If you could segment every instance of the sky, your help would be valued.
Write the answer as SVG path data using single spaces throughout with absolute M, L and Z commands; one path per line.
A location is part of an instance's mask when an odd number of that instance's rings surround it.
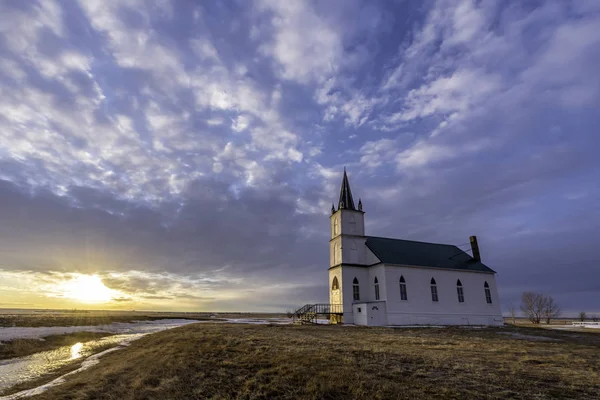
M 404 1 L 352 0 L 303 1 L 69 0 L 1 0 L 0 5 L 0 308 L 94 308 L 113 309 L 278 311 L 327 300 L 329 217 L 346 166 L 355 199 L 362 198 L 368 235 L 461 245 L 477 234 L 483 262 L 495 270 L 504 311 L 527 290 L 552 295 L 565 312 L 600 312 L 600 135 L 600 3 L 596 0 L 497 1 L 451 0 Z M 91 288 L 95 295 L 85 295 L 75 287 Z

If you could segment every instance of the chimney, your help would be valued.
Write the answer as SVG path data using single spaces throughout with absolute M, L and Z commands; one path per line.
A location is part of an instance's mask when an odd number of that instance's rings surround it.
M 481 262 L 481 258 L 478 244 L 476 236 L 470 236 L 470 241 L 472 252 L 473 260 Z

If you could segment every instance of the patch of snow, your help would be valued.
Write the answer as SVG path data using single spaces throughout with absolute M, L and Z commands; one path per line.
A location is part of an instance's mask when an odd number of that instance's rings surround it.
M 229 323 L 254 324 L 259 325 L 270 324 L 285 325 L 293 323 L 291 319 L 268 318 L 264 319 L 246 318 L 232 318 L 226 319 L 222 322 Z
M 10 327 L 0 328 L 0 342 L 7 341 L 14 339 L 40 339 L 47 336 L 56 335 L 70 334 L 78 332 L 102 332 L 116 334 L 122 334 L 135 332 L 140 333 L 147 331 L 155 331 L 157 327 L 161 326 L 182 325 L 191 321 L 183 319 L 160 319 L 162 320 L 144 321 L 134 321 L 130 323 L 124 323 L 116 322 L 105 325 L 83 326 L 49 327 Z
M 497 332 L 497 334 L 513 336 L 512 337 L 518 339 L 536 341 L 561 341 L 560 339 L 541 336 L 527 335 L 515 332 Z
M 396 328 L 444 328 L 447 326 L 439 325 L 389 325 L 385 327 Z

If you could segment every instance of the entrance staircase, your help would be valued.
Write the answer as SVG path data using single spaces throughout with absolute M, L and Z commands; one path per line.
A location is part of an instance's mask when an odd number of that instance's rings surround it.
M 307 304 L 295 311 L 293 315 L 294 322 L 303 323 L 301 324 L 310 323 L 314 324 L 318 323 L 318 319 L 326 319 L 331 321 L 333 316 L 339 316 L 336 320 L 341 320 L 342 312 L 342 304 L 330 304 L 326 303 L 324 304 Z

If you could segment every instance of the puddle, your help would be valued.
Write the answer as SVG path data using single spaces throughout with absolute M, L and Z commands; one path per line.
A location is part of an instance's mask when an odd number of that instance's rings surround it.
M 84 360 L 80 370 L 88 367 L 98 362 L 98 358 L 104 353 L 115 350 L 121 347 L 114 347 L 101 353 L 91 355 L 99 349 L 107 345 L 125 345 L 147 334 L 153 333 L 191 323 L 198 322 L 191 320 L 158 320 L 154 321 L 142 321 L 130 323 L 116 323 L 99 327 L 93 327 L 95 331 L 115 333 L 115 335 L 83 343 L 78 343 L 72 346 L 64 346 L 53 350 L 41 352 L 28 356 L 0 361 L 0 392 L 20 383 L 35 379 L 54 371 L 70 363 L 74 360 Z M 0 400 L 10 400 L 38 394 L 38 390 L 44 390 L 51 386 L 61 383 L 64 376 L 50 383 L 38 388 L 22 392 L 9 396 L 0 397 Z M 28 328 L 32 329 L 49 329 L 47 328 Z M 30 330 L 27 334 L 34 334 Z

